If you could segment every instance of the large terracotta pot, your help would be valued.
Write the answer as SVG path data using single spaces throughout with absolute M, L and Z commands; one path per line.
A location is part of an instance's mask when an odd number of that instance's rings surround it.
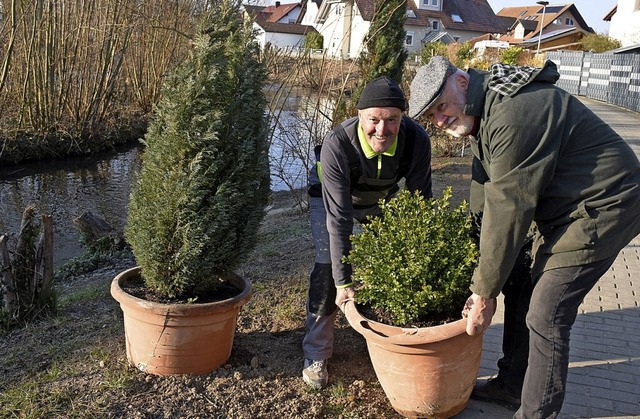
M 238 276 L 231 278 L 235 285 L 242 290 L 238 296 L 218 302 L 199 304 L 164 304 L 147 301 L 133 296 L 123 291 L 120 285 L 129 278 L 140 275 L 139 266 L 125 271 L 117 275 L 111 283 L 111 293 L 113 298 L 119 302 L 124 315 L 124 323 L 127 355 L 128 361 L 142 371 L 157 375 L 186 374 L 208 374 L 226 362 L 230 355 L 236 328 L 237 317 L 242 307 L 251 298 L 252 288 L 248 281 Z
M 365 337 L 370 357 L 378 379 L 392 406 L 396 411 L 406 417 L 446 418 L 456 415 L 466 407 L 475 382 L 481 359 L 482 343 L 482 335 L 470 336 L 465 333 L 466 322 L 461 320 L 438 326 L 423 328 L 401 328 L 387 325 L 372 321 L 362 316 L 353 301 L 348 301 L 345 306 L 345 315 L 350 325 Z

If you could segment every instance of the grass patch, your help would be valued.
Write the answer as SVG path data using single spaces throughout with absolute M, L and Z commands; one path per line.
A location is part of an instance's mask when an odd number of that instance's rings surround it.
M 72 305 L 93 301 L 96 299 L 108 298 L 110 295 L 110 290 L 103 285 L 105 284 L 91 284 L 87 286 L 70 292 L 69 294 L 59 297 L 59 309 L 65 309 Z
M 105 409 L 123 391 L 132 387 L 136 376 L 136 371 L 118 362 L 114 354 L 95 346 L 83 356 L 76 356 L 52 361 L 48 368 L 0 392 L 0 417 L 40 418 L 49 417 L 104 417 Z M 88 396 L 95 393 L 99 396 Z
M 307 289 L 306 276 L 305 281 L 301 281 L 300 277 L 278 278 L 279 287 L 271 287 L 267 284 L 263 283 L 256 283 L 254 287 L 254 295 L 247 305 L 243 309 L 243 317 L 255 322 L 255 319 L 263 319 L 264 324 L 261 326 L 272 332 L 276 332 L 294 329 L 299 327 L 303 323 L 305 316 L 305 306 Z

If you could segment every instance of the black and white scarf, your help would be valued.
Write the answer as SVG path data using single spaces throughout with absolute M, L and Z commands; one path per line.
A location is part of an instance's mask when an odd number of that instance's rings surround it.
M 491 66 L 488 88 L 503 95 L 509 96 L 515 93 L 523 86 L 529 83 L 542 69 L 540 68 L 528 66 L 515 66 L 504 64 L 495 64 Z

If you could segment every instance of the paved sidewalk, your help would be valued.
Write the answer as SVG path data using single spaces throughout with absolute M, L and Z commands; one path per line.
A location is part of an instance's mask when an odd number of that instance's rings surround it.
M 577 320 L 572 330 L 569 374 L 565 402 L 559 418 L 640 418 L 640 235 L 621 252 L 612 267 L 587 296 L 580 307 Z M 615 106 L 583 97 L 579 98 L 630 143 L 636 154 L 640 157 L 640 114 Z M 500 300 L 494 322 L 485 334 L 482 361 L 479 374 L 480 378 L 489 378 L 497 373 L 496 363 L 501 354 L 501 342 L 503 323 L 502 304 Z M 471 400 L 465 410 L 455 418 L 460 419 L 485 418 L 499 419 L 512 417 L 513 411 L 487 403 Z

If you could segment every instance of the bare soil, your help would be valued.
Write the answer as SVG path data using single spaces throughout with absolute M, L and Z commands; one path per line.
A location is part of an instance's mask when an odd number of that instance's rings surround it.
M 109 295 L 109 285 L 117 273 L 135 265 L 131 256 L 113 260 L 109 266 L 56 283 L 60 303 L 58 316 L 31 324 L 0 337 L 0 417 L 38 418 L 42 417 L 159 418 L 387 418 L 400 417 L 392 408 L 377 380 L 369 359 L 364 339 L 348 325 L 342 314 L 337 318 L 334 352 L 329 364 L 330 382 L 327 388 L 319 391 L 309 389 L 301 379 L 303 355 L 301 345 L 304 332 L 305 300 L 308 274 L 313 262 L 313 248 L 308 225 L 308 214 L 293 207 L 293 200 L 288 192 L 273 193 L 270 211 L 261 229 L 260 243 L 249 260 L 237 272 L 250 280 L 254 289 L 253 297 L 241 312 L 231 357 L 225 365 L 208 375 L 159 377 L 146 374 L 127 364 L 122 316 L 119 306 Z M 434 158 L 434 195 L 447 186 L 453 186 L 455 202 L 467 198 L 470 178 L 470 158 Z

